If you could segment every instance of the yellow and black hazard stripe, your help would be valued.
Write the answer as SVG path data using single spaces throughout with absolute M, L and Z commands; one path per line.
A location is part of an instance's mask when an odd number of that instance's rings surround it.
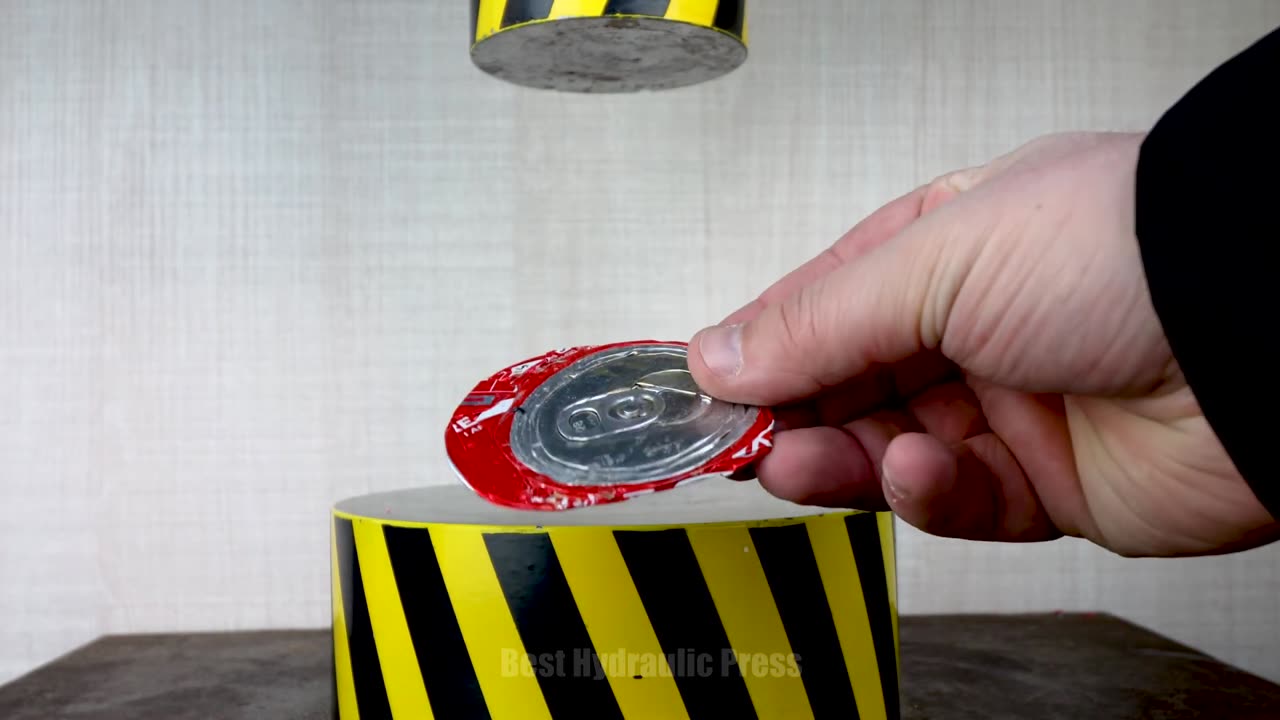
M 773 521 L 650 528 L 514 528 L 402 523 L 337 514 L 333 526 L 333 623 L 335 696 L 340 720 L 429 719 L 555 720 L 559 719 L 850 718 L 898 719 L 898 650 L 892 524 L 889 515 L 842 513 Z
M 745 0 L 472 0 L 471 29 L 472 43 L 477 43 L 497 33 L 528 24 L 552 21 L 564 18 L 599 17 L 630 17 L 657 18 L 690 24 L 726 33 L 744 43 L 747 37 Z

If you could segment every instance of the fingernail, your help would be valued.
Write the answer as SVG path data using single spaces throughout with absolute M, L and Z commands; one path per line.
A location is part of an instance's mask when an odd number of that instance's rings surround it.
M 891 504 L 897 504 L 907 499 L 907 495 L 905 491 L 895 483 L 887 467 L 882 466 L 881 473 L 882 486 L 885 493 Z
M 705 329 L 699 341 L 699 348 L 703 361 L 714 374 L 723 377 L 737 376 L 742 367 L 741 339 L 742 331 L 741 324 L 729 326 L 717 326 Z

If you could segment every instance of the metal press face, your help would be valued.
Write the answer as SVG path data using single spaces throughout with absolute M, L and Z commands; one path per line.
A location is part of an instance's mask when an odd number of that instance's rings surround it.
M 740 39 L 721 29 L 657 18 L 635 17 L 585 17 L 530 24 L 497 33 L 476 45 L 472 52 L 473 62 L 485 72 L 514 84 L 532 88 L 587 93 L 615 93 L 672 89 L 707 82 L 727 74 L 746 61 L 747 49 Z

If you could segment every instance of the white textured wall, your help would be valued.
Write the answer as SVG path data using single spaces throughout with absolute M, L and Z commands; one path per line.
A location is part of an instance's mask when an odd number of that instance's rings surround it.
M 452 480 L 440 447 L 447 414 L 480 374 L 554 346 L 645 337 L 686 338 L 825 245 L 879 204 L 940 172 L 984 160 L 1041 133 L 1064 129 L 1143 129 L 1197 77 L 1280 22 L 1280 3 L 1269 0 L 1030 1 L 754 2 L 749 65 L 721 83 L 656 96 L 589 98 L 523 92 L 487 79 L 469 66 L 465 51 L 466 6 L 459 0 L 61 2 L 2 0 L 0 9 L 0 681 L 105 632 L 324 625 L 328 610 L 327 507 L 341 496 Z M 1228 558 L 1157 562 L 1121 561 L 1072 541 L 1031 548 L 958 544 L 907 533 L 900 544 L 903 611 L 1108 609 L 1280 680 L 1280 547 Z

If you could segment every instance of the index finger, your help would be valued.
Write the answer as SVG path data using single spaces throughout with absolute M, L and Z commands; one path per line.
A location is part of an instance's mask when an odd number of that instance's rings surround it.
M 734 325 L 751 320 L 764 308 L 789 296 L 801 288 L 814 282 L 844 264 L 849 263 L 892 238 L 924 214 L 942 204 L 961 191 L 963 184 L 955 182 L 949 176 L 919 187 L 907 194 L 899 197 L 878 209 L 857 224 L 832 245 L 773 284 L 752 301 L 725 318 L 719 325 Z
M 755 299 L 727 317 L 721 324 L 730 325 L 748 321 L 768 305 L 782 299 L 887 240 L 920 216 L 928 186 L 923 186 L 890 202 L 862 220 L 833 244 L 771 285 Z

